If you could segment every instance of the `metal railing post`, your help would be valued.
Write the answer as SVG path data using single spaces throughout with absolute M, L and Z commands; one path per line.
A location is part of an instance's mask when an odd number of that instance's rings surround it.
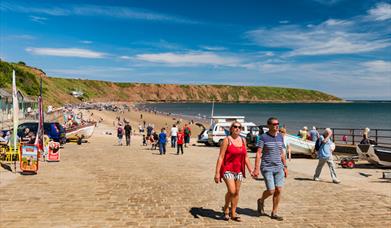
M 352 131 L 352 145 L 355 145 L 355 133 L 353 128 Z

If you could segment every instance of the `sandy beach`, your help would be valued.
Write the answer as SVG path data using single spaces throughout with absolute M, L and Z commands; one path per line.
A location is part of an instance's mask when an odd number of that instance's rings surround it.
M 265 188 L 263 180 L 246 178 L 242 185 L 238 213 L 242 217 L 243 223 L 221 221 L 221 209 L 226 188 L 224 184 L 215 184 L 213 180 L 218 148 L 196 144 L 196 135 L 200 129 L 192 124 L 193 134 L 191 143 L 196 145 L 185 148 L 184 155 L 177 155 L 175 150 L 167 146 L 168 152 L 163 156 L 159 155 L 157 150 L 151 150 L 149 146 L 142 146 L 142 136 L 137 134 L 133 135 L 131 146 L 118 146 L 113 123 L 117 115 L 128 120 L 138 134 L 138 126 L 142 121 L 138 111 L 126 112 L 122 114 L 106 111 L 86 111 L 86 115 L 93 113 L 92 118 L 103 118 L 88 142 L 81 145 L 69 143 L 61 150 L 61 161 L 56 163 L 42 162 L 37 175 L 27 176 L 1 169 L 0 175 L 0 227 L 231 227 L 236 226 L 251 227 L 387 227 L 391 226 L 391 181 L 382 179 L 382 173 L 387 170 L 375 168 L 363 162 L 356 169 L 347 169 L 337 168 L 337 173 L 342 183 L 338 185 L 332 183 L 327 166 L 323 170 L 320 183 L 311 180 L 318 160 L 303 158 L 295 158 L 288 162 L 289 171 L 280 206 L 280 214 L 286 219 L 280 223 L 266 216 L 258 217 L 256 210 L 256 200 Z M 169 127 L 176 122 L 172 117 L 143 112 L 143 120 L 154 124 L 156 128 Z M 272 203 L 270 199 L 266 202 L 266 212 L 270 214 Z M 251 163 L 254 163 L 255 153 L 249 153 Z M 359 173 L 371 174 L 367 178 Z M 107 131 L 114 134 L 108 136 Z

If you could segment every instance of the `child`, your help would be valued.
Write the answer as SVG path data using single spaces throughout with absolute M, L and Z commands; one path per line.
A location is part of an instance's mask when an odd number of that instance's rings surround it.
M 118 145 L 122 146 L 123 131 L 124 131 L 121 124 L 119 124 L 117 130 Z
M 183 152 L 184 136 L 184 132 L 183 134 L 182 129 L 179 129 L 179 132 L 177 134 L 177 155 L 179 155 L 179 154 L 180 149 L 183 156 Z
M 143 146 L 147 146 L 147 143 L 145 133 L 143 136 Z

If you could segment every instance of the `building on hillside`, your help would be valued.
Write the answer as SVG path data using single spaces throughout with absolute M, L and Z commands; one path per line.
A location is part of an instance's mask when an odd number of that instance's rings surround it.
M 13 117 L 13 108 L 12 93 L 2 88 L 0 88 L 0 121 L 3 122 L 12 121 Z M 24 95 L 18 89 L 17 95 L 19 103 L 19 119 L 21 119 L 25 118 L 30 115 L 33 116 L 33 113 L 36 113 L 38 108 L 38 102 L 32 98 L 28 97 Z

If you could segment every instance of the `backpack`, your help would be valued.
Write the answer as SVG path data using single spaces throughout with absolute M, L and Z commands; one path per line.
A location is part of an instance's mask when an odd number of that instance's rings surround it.
M 322 144 L 322 142 L 321 137 L 320 139 L 319 137 L 315 143 L 315 151 L 319 151 Z
M 187 135 L 190 135 L 190 129 L 189 128 L 185 128 L 184 132 L 186 136 Z
M 120 126 L 117 130 L 118 135 L 122 135 L 123 134 L 123 130 Z

